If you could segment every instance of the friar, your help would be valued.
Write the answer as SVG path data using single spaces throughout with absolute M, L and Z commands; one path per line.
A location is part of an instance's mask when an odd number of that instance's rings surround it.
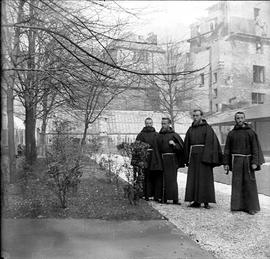
M 185 197 L 185 201 L 192 202 L 189 206 L 199 208 L 203 202 L 204 206 L 207 210 L 210 208 L 209 203 L 216 203 L 215 196 L 213 170 L 214 167 L 222 165 L 222 152 L 219 141 L 213 129 L 212 128 L 203 117 L 203 112 L 199 109 L 195 109 L 193 112 L 193 122 L 186 134 L 184 142 L 185 158 L 185 162 L 188 167 Z
M 180 204 L 178 196 L 177 171 L 179 167 L 184 167 L 184 158 L 183 141 L 181 137 L 175 132 L 171 126 L 171 119 L 167 117 L 163 118 L 161 123 L 162 127 L 159 133 L 159 138 L 158 145 L 162 158 L 163 167 L 162 178 L 162 198 L 161 202 L 166 204 L 168 200 L 172 200 L 174 205 L 175 204 L 181 205 Z
M 226 141 L 224 152 L 224 168 L 226 172 L 232 171 L 232 183 L 231 206 L 231 211 L 243 211 L 253 215 L 260 210 L 255 173 L 253 172 L 260 170 L 261 166 L 264 162 L 264 158 L 258 138 L 257 134 L 255 132 L 245 121 L 245 115 L 242 111 L 235 114 L 235 120 L 236 124 L 232 130 L 228 134 Z
M 160 154 L 158 150 L 158 134 L 153 126 L 153 120 L 149 117 L 145 119 L 145 127 L 141 131 L 136 138 L 137 141 L 141 141 L 150 145 L 150 147 L 147 151 L 147 157 L 146 166 L 144 169 L 144 194 L 145 200 L 149 200 L 150 197 L 154 197 L 156 201 L 160 198 L 161 189 L 160 185 L 160 181 L 162 170 L 162 163 Z

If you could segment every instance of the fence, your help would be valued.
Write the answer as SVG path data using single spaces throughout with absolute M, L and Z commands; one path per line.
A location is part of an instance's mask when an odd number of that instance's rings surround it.
M 108 153 L 117 153 L 117 149 L 116 146 L 121 143 L 124 142 L 131 143 L 135 141 L 137 134 L 132 133 L 129 133 L 125 134 L 88 134 L 86 138 L 86 145 L 92 143 L 93 139 L 101 143 L 101 152 Z M 53 137 L 55 135 L 52 133 L 48 133 L 46 134 L 45 135 L 45 140 L 44 144 L 41 144 L 39 140 L 36 142 L 40 144 L 37 147 L 38 156 L 41 157 L 45 157 L 46 151 L 51 146 Z M 79 142 L 80 142 L 82 138 L 82 134 L 70 133 L 67 134 Z M 41 138 L 39 134 L 38 139 Z

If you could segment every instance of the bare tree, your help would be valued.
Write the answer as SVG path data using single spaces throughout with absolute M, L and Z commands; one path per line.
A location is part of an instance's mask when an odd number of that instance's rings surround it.
M 199 71 L 200 71 L 204 68 L 195 69 L 191 70 L 192 65 L 189 60 L 189 54 L 183 50 L 183 47 L 172 42 L 166 44 L 166 52 L 164 56 L 159 60 L 159 64 L 158 69 L 164 75 L 160 76 L 150 76 L 146 77 L 147 82 L 148 86 L 154 87 L 159 93 L 158 99 L 156 100 L 159 104 L 161 110 L 168 114 L 172 122 L 172 127 L 174 128 L 175 123 L 179 118 L 179 113 L 187 110 L 186 104 L 193 98 L 192 93 L 194 89 L 198 86 L 197 80 Z M 178 74 L 177 71 L 186 71 L 186 73 Z
M 33 164 L 37 155 L 36 149 L 35 128 L 37 116 L 40 114 L 39 107 L 42 107 L 43 131 L 45 130 L 47 117 L 54 104 L 59 102 L 55 102 L 56 98 L 57 92 L 63 94 L 65 98 L 74 99 L 73 83 L 70 78 L 77 78 L 79 81 L 84 79 L 81 75 L 82 70 L 91 77 L 98 75 L 105 78 L 113 78 L 100 71 L 98 62 L 103 60 L 96 60 L 94 55 L 89 54 L 98 48 L 106 50 L 101 41 L 106 32 L 110 37 L 117 36 L 120 27 L 122 28 L 124 24 L 114 24 L 108 25 L 101 20 L 97 9 L 101 10 L 107 7 L 104 4 L 92 1 L 86 3 L 92 7 L 92 14 L 95 13 L 92 20 L 85 17 L 82 12 L 86 6 L 75 9 L 71 7 L 70 3 L 57 1 L 17 0 L 19 1 L 9 2 L 9 18 L 5 22 L 6 28 L 14 28 L 15 33 L 9 32 L 10 40 L 15 46 L 9 52 L 10 59 L 13 63 L 5 71 L 6 79 L 9 73 L 13 73 L 13 81 L 9 83 L 9 89 L 15 92 L 15 96 L 21 101 L 25 109 L 25 115 L 26 157 L 28 162 Z M 70 65 L 71 60 L 76 60 L 77 67 Z M 53 79 L 54 84 L 48 84 L 48 78 Z M 120 69 L 115 63 L 113 69 Z M 16 23 L 12 15 L 17 16 Z M 83 50 L 87 46 L 89 53 Z M 13 118 L 13 112 L 10 108 L 11 117 Z M 93 48 L 89 52 L 89 45 Z M 56 61 L 56 67 L 52 61 Z M 88 61 L 85 60 L 88 54 Z M 13 103 L 9 106 L 13 107 Z M 49 56 L 46 54 L 50 52 Z
M 124 32 L 127 21 L 105 21 L 104 16 L 109 11 L 119 10 L 119 6 L 112 7 L 114 3 L 104 3 L 93 1 L 76 2 L 76 7 L 70 1 L 50 0 L 17 0 L 8 2 L 10 6 L 9 16 L 4 26 L 13 30 L 10 41 L 12 46 L 18 46 L 17 54 L 10 50 L 9 55 L 12 62 L 10 67 L 4 71 L 5 77 L 10 70 L 14 76 L 10 86 L 24 105 L 25 113 L 26 158 L 29 163 L 33 163 L 37 157 L 35 133 L 36 120 L 41 105 L 45 123 L 48 113 L 48 107 L 53 107 L 52 103 L 57 99 L 55 94 L 59 93 L 62 99 L 72 107 L 76 104 L 75 99 L 79 92 L 84 93 L 89 90 L 91 94 L 80 96 L 79 100 L 86 108 L 86 126 L 95 121 L 111 100 L 119 93 L 120 89 L 116 90 L 118 85 L 122 84 L 122 91 L 128 76 L 132 75 L 136 77 L 153 76 L 168 77 L 172 76 L 171 71 L 150 72 L 141 70 L 140 66 L 134 67 L 132 63 L 124 63 L 120 60 L 114 60 L 107 48 L 110 42 L 115 40 L 126 41 Z M 194 71 L 185 71 L 181 70 L 172 74 L 178 76 L 194 73 Z M 108 61 L 97 53 L 105 53 L 112 58 Z M 101 95 L 106 96 L 105 106 L 100 104 Z M 91 87 L 87 89 L 87 79 Z M 49 105 L 48 100 L 53 101 Z
M 10 182 L 14 182 L 15 178 L 15 153 L 14 130 L 14 100 L 13 89 L 15 88 L 16 74 L 15 70 L 9 70 L 9 68 L 18 66 L 19 45 L 21 30 L 20 28 L 16 28 L 12 33 L 9 28 L 2 29 L 2 42 L 3 46 L 2 51 L 2 55 L 3 59 L 2 68 L 9 71 L 4 75 L 2 82 L 5 86 L 3 90 L 6 96 L 6 99 L 2 100 L 6 102 L 7 110 L 8 124 L 8 142 L 9 160 L 9 164 L 8 168 L 9 170 Z M 17 14 L 14 18 L 17 23 L 21 23 L 23 14 L 23 9 L 25 2 L 24 0 L 20 0 L 17 4 Z M 8 7 L 7 5 L 7 1 L 1 1 L 2 13 L 2 23 L 8 23 L 7 11 Z M 13 40 L 10 40 L 12 36 Z

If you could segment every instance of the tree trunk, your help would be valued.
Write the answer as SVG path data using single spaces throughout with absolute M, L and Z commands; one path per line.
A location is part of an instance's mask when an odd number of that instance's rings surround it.
M 81 142 L 81 146 L 85 145 L 86 144 L 86 140 L 87 132 L 89 125 L 90 124 L 86 123 L 85 124 L 83 135 Z
M 15 182 L 16 166 L 16 156 L 15 149 L 14 130 L 14 118 L 13 99 L 13 92 L 12 88 L 9 87 L 7 90 L 7 106 L 8 126 L 8 139 L 9 159 L 10 179 L 10 183 L 14 183 Z
M 8 129 L 7 108 L 7 102 L 6 98 L 7 92 L 7 87 L 4 83 L 1 88 L 1 106 L 2 108 L 1 113 L 2 117 L 1 130 L 1 201 L 2 207 L 7 206 L 8 206 L 8 198 L 7 194 L 8 188 L 7 189 L 10 175 L 9 160 L 8 139 Z
M 44 156 L 45 156 L 46 151 L 45 147 L 46 149 L 46 134 L 47 120 L 47 116 L 43 116 L 42 121 L 42 123 L 40 135 L 40 140 L 39 144 L 40 144 L 41 155 Z
M 175 118 L 173 109 L 170 110 L 170 111 L 171 125 L 174 130 L 175 128 Z
M 25 97 L 24 95 L 25 103 L 25 130 L 26 152 L 26 160 L 29 164 L 33 164 L 36 160 L 37 156 L 36 140 L 35 136 L 36 118 L 36 114 L 35 91 L 38 89 L 35 89 L 35 78 L 33 70 L 35 69 L 35 55 L 36 33 L 33 29 L 29 29 L 28 40 L 29 41 L 27 66 L 29 70 L 27 73 L 26 86 Z M 30 25 L 34 25 L 34 18 L 35 20 L 33 6 L 34 0 L 29 4 L 30 20 Z
M 42 118 L 42 122 L 41 129 L 40 140 L 39 144 L 40 144 L 41 155 L 44 156 L 46 151 L 45 148 L 45 140 L 47 124 L 48 110 L 48 105 L 47 98 L 48 100 L 48 96 L 45 92 L 42 102 L 43 111 Z
M 15 83 L 15 70 L 9 74 L 6 74 L 8 84 L 6 88 L 6 99 L 3 101 L 6 101 L 6 106 L 5 104 L 7 115 L 7 129 L 8 131 L 7 135 L 8 141 L 8 160 L 9 165 L 8 168 L 9 180 L 12 184 L 15 180 L 16 160 L 15 146 L 14 135 L 14 111 L 13 91 Z M 18 54 L 19 50 L 19 43 L 20 29 L 16 27 L 13 41 L 14 47 L 10 51 L 11 56 L 10 58 L 13 62 L 15 67 L 17 63 Z M 2 37 L 3 35 L 3 48 L 4 52 L 3 58 L 5 58 L 7 53 L 9 53 L 10 46 L 9 48 L 8 44 L 10 44 L 10 32 L 6 29 L 3 28 Z M 2 20 L 4 23 L 8 23 L 6 15 L 7 11 L 6 0 L 1 3 L 2 16 Z M 22 16 L 23 11 L 24 1 L 20 1 L 19 3 L 17 15 L 17 23 L 20 23 Z M 9 61 L 5 59 L 4 66 L 10 66 L 10 65 Z
M 25 131 L 26 151 L 26 160 L 29 164 L 33 164 L 36 160 L 37 156 L 36 143 L 35 133 L 36 127 L 35 110 L 31 105 L 30 107 L 26 107 L 25 111 L 26 113 L 25 125 L 26 125 Z

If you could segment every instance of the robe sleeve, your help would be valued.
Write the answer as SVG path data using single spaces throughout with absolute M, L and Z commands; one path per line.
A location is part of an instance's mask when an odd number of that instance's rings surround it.
M 209 164 L 213 167 L 220 166 L 222 163 L 223 158 L 222 157 L 222 152 L 219 141 L 213 129 L 208 125 L 207 126 L 206 135 L 204 151 L 203 150 L 202 160 L 200 160 L 204 163 Z
M 257 134 L 253 131 L 253 133 L 251 138 L 251 142 L 252 148 L 251 146 L 252 151 L 252 155 L 251 164 L 256 164 L 257 166 L 256 171 L 261 170 L 261 165 L 265 162 L 264 158 L 260 144 Z
M 231 161 L 232 163 L 231 154 L 231 137 L 230 132 L 227 137 L 225 146 L 224 150 L 223 163 L 225 165 L 229 165 L 230 171 L 231 169 Z
M 251 136 L 251 149 L 252 153 L 251 164 L 254 164 L 259 165 L 258 153 L 259 153 L 257 140 L 254 132 L 252 132 L 253 134 Z
M 155 133 L 155 139 L 153 147 L 154 151 L 153 152 L 150 166 L 150 170 L 160 171 L 164 168 L 162 168 L 162 164 L 161 155 L 159 151 L 158 142 L 159 134 L 157 133 Z
M 182 139 L 179 135 L 175 133 L 173 138 L 174 142 L 175 140 L 176 146 L 173 148 L 179 151 L 183 151 L 183 144 L 184 144 Z
M 185 163 L 188 167 L 189 158 L 190 148 L 190 127 L 186 133 L 184 141 L 184 153 Z
M 175 151 L 177 155 L 178 167 L 178 168 L 180 167 L 184 167 L 185 163 L 184 158 L 184 154 L 183 143 L 184 145 L 182 138 L 176 133 L 174 133 L 173 140 L 174 140 L 176 144 L 173 148 Z

